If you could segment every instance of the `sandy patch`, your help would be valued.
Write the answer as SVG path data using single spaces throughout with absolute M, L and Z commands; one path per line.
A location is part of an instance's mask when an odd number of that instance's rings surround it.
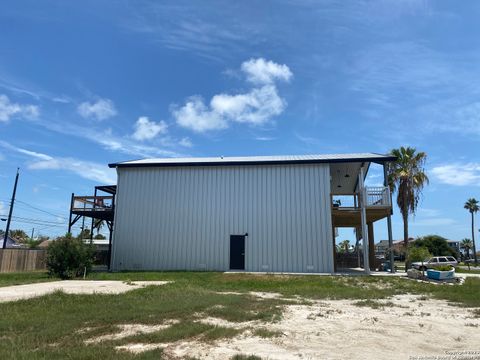
M 279 293 L 263 292 L 250 292 L 247 294 L 263 299 L 280 299 L 284 296 L 283 295 Z
M 58 281 L 12 286 L 4 287 L 0 287 L 0 302 L 4 302 L 13 301 L 45 295 L 57 291 L 62 291 L 69 294 L 118 294 L 137 289 L 151 285 L 165 285 L 170 281 L 136 281 L 127 283 L 122 281 L 108 281 L 86 280 L 65 280 L 63 281 Z
M 198 322 L 200 322 L 204 324 L 223 327 L 241 329 L 247 328 L 253 326 L 257 326 L 262 323 L 258 321 L 236 322 L 231 322 L 220 318 L 210 317 L 205 317 L 207 318 L 202 318 L 198 319 Z
M 176 320 L 171 320 L 161 324 L 156 325 L 136 324 L 125 324 L 117 325 L 117 328 L 121 331 L 111 334 L 107 334 L 86 340 L 85 343 L 89 344 L 92 343 L 98 343 L 104 341 L 109 341 L 116 340 L 136 335 L 143 334 L 151 333 L 163 330 L 179 322 Z
M 283 318 L 279 322 L 271 323 L 257 323 L 255 327 L 265 327 L 270 330 L 282 332 L 284 336 L 269 338 L 260 338 L 247 331 L 236 337 L 211 343 L 204 343 L 197 341 L 186 341 L 169 344 L 156 344 L 163 348 L 166 354 L 175 357 L 184 357 L 189 356 L 201 359 L 218 360 L 228 358 L 239 353 L 259 356 L 263 359 L 343 359 L 347 358 L 364 359 L 388 358 L 393 359 L 406 359 L 414 355 L 442 355 L 447 350 L 476 350 L 480 341 L 480 332 L 476 331 L 480 321 L 472 316 L 471 309 L 452 306 L 445 301 L 428 299 L 412 295 L 399 295 L 381 302 L 386 306 L 375 309 L 369 307 L 353 305 L 359 300 L 330 300 L 316 301 L 309 305 L 298 304 L 284 306 Z M 241 329 L 245 327 L 243 323 L 231 323 L 215 318 L 206 318 L 205 321 L 222 326 L 236 326 Z
M 241 293 L 243 292 L 237 292 L 227 291 L 225 292 L 217 292 L 217 294 L 228 295 L 248 295 L 257 297 L 263 299 L 280 299 L 284 296 L 283 295 L 279 293 L 265 292 L 252 292 L 254 291 L 247 292 Z

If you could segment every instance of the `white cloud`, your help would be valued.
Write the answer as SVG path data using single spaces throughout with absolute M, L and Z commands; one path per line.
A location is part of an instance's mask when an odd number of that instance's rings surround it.
M 431 172 L 440 182 L 445 184 L 459 186 L 464 186 L 473 185 L 480 186 L 480 164 L 476 163 L 470 163 L 464 164 L 456 163 L 454 164 L 449 164 L 437 166 L 432 169 Z
M 288 66 L 284 64 L 280 65 L 271 61 L 268 61 L 263 58 L 259 58 L 255 59 L 251 59 L 242 63 L 241 68 L 243 72 L 247 75 L 247 80 L 255 84 L 270 84 L 277 80 L 289 81 L 293 75 Z
M 0 146 L 1 146 L 9 150 L 15 151 L 31 157 L 34 157 L 43 160 L 49 160 L 52 158 L 51 157 L 45 154 L 28 150 L 18 147 L 14 146 L 9 143 L 4 141 L 0 141 Z
M 74 158 L 56 157 L 41 153 L 16 147 L 4 141 L 0 141 L 0 146 L 35 159 L 35 160 L 28 164 L 28 168 L 34 170 L 66 170 L 74 173 L 84 178 L 106 184 L 116 184 L 116 177 L 114 169 L 110 169 L 104 164 L 100 164 L 88 161 L 79 160 Z
M 98 120 L 103 120 L 107 119 L 116 115 L 117 113 L 116 109 L 112 100 L 108 99 L 99 99 L 95 102 L 84 102 L 79 105 L 77 109 L 80 115 L 85 118 L 95 118 Z
M 95 143 L 110 151 L 118 152 L 139 157 L 185 157 L 185 154 L 181 154 L 174 151 L 159 147 L 157 144 L 153 146 L 133 141 L 131 137 L 121 137 L 114 134 L 111 129 L 96 129 L 91 127 L 81 126 L 69 123 L 51 121 L 47 123 L 45 122 L 40 125 L 52 131 L 71 136 L 75 136 Z M 172 144 L 166 144 L 169 146 L 178 143 L 173 141 Z
M 260 141 L 272 141 L 276 139 L 275 137 L 265 136 L 259 136 L 255 137 L 255 140 Z
M 182 138 L 179 142 L 179 145 L 185 147 L 192 147 L 193 145 L 193 144 L 189 138 L 187 137 Z
M 150 121 L 148 117 L 143 116 L 138 118 L 138 119 L 134 126 L 135 127 L 135 131 L 132 136 L 135 139 L 141 141 L 150 140 L 156 137 L 157 135 L 166 133 L 168 125 L 163 121 L 158 122 Z
M 5 215 L 6 213 L 6 208 L 3 202 L 0 201 L 0 215 Z
M 274 85 L 265 85 L 264 87 L 252 89 L 249 93 L 236 95 L 220 94 L 213 97 L 210 104 L 212 111 L 220 114 L 223 118 L 242 123 L 248 123 L 256 125 L 266 123 L 270 118 L 283 112 L 286 106 L 286 102 L 280 98 Z
M 72 172 L 80 177 L 105 184 L 116 184 L 116 177 L 115 172 L 110 169 L 104 164 L 100 164 L 93 162 L 80 160 L 73 158 L 65 158 L 59 157 L 55 158 L 52 157 L 48 160 L 42 160 L 30 163 L 27 168 L 34 170 L 66 170 Z
M 15 103 L 11 102 L 9 98 L 5 95 L 0 95 L 0 122 L 9 122 L 10 118 L 16 115 L 25 117 L 31 119 L 37 118 L 39 114 L 39 110 L 38 106 L 28 104 L 22 105 L 24 104 Z
M 198 96 L 194 96 L 189 98 L 185 105 L 179 108 L 175 108 L 173 111 L 173 115 L 179 125 L 197 132 L 203 132 L 211 130 L 219 130 L 228 127 L 227 121 L 218 114 L 210 110 L 204 103 L 202 98 Z
M 287 65 L 280 65 L 262 58 L 248 60 L 242 64 L 242 69 L 247 76 L 247 80 L 257 85 L 248 92 L 234 95 L 223 93 L 214 95 L 208 106 L 200 96 L 191 96 L 183 107 L 173 107 L 172 113 L 179 125 L 197 132 L 202 132 L 227 128 L 231 122 L 245 123 L 253 125 L 261 125 L 269 122 L 271 118 L 282 113 L 286 106 L 286 101 L 279 96 L 274 81 L 279 80 L 289 81 L 292 75 Z

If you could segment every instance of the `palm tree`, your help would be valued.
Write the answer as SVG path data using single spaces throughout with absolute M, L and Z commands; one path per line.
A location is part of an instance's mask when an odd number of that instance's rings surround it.
M 104 226 L 105 225 L 105 221 L 103 220 L 96 220 L 94 224 L 94 230 L 96 227 L 97 231 L 97 235 L 99 234 L 101 230 Z
M 339 244 L 339 247 L 346 253 L 348 253 L 349 252 L 350 244 L 349 240 L 345 240 L 343 241 Z
M 466 251 L 466 258 L 469 259 L 470 257 L 470 251 L 472 248 L 473 247 L 472 240 L 465 238 L 466 239 L 462 239 L 460 246 L 460 247 Z
M 475 242 L 474 217 L 475 213 L 479 211 L 480 210 L 479 201 L 474 198 L 471 198 L 467 200 L 463 207 L 471 213 L 471 225 L 472 237 L 473 249 L 474 261 L 476 265 L 477 263 L 477 259 Z
M 415 215 L 421 195 L 423 187 L 430 182 L 425 172 L 424 167 L 427 157 L 426 153 L 422 152 L 417 152 L 415 148 L 409 147 L 401 147 L 398 149 L 393 149 L 390 154 L 398 158 L 390 164 L 388 180 L 390 188 L 393 194 L 397 190 L 397 204 L 402 214 L 404 229 L 404 244 L 406 250 L 408 247 L 408 240 L 409 236 L 408 227 L 408 219 L 409 215 Z

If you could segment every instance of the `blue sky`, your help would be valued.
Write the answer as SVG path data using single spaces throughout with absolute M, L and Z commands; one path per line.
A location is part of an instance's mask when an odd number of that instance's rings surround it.
M 200 3 L 189 1 L 20 1 L 2 2 L 0 14 L 0 216 L 6 213 L 17 166 L 21 168 L 16 217 L 38 220 L 40 226 L 14 220 L 12 227 L 53 235 L 64 232 L 71 193 L 90 194 L 94 185 L 115 182 L 115 173 L 105 165 L 110 162 L 146 157 L 383 152 L 402 145 L 414 146 L 428 154 L 427 170 L 431 180 L 409 232 L 414 236 L 435 233 L 454 239 L 470 237 L 469 215 L 462 207 L 467 197 L 480 197 L 480 88 L 477 81 L 480 75 L 480 3 L 476 1 L 425 1 L 403 0 L 364 1 L 208 1 Z M 402 222 L 395 208 L 394 238 L 402 238 Z M 376 230 L 376 240 L 386 237 L 386 225 L 379 221 Z M 370 183 L 378 182 L 380 172 L 372 168 Z M 342 237 L 352 236 L 350 232 L 342 232 Z

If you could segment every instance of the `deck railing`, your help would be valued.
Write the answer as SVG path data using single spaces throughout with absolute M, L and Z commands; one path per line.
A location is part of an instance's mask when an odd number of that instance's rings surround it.
M 112 196 L 74 196 L 73 198 L 72 211 L 108 211 L 113 209 L 113 205 L 114 197 Z
M 390 196 L 390 192 L 388 187 L 365 187 L 364 192 L 366 200 L 366 206 L 370 208 L 375 207 L 386 207 L 391 206 Z M 360 197 L 361 193 L 357 192 L 354 193 L 337 195 L 339 194 L 331 194 L 332 206 L 335 209 L 349 210 L 348 209 L 354 210 L 359 209 L 361 205 L 360 201 Z
M 388 187 L 365 187 L 366 197 L 366 207 L 385 206 L 391 206 L 390 192 Z

